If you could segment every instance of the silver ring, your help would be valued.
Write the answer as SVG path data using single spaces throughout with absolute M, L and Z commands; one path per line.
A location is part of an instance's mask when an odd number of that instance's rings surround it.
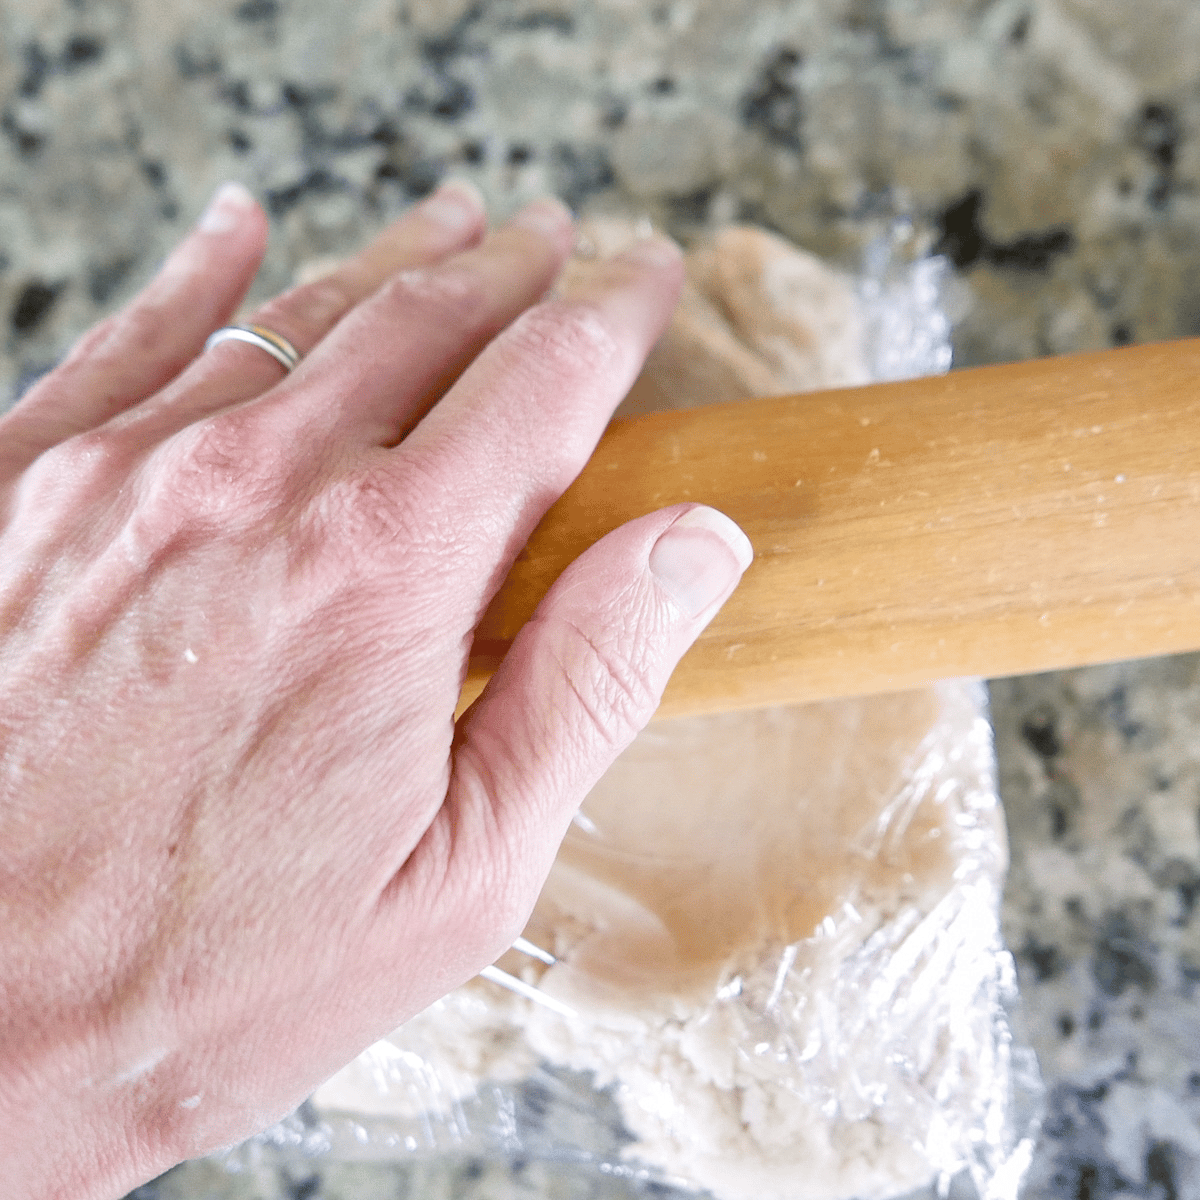
M 207 340 L 204 348 L 206 352 L 225 340 L 238 340 L 257 347 L 267 352 L 290 373 L 301 360 L 301 355 L 289 341 L 277 333 L 257 325 L 232 325 L 218 329 Z

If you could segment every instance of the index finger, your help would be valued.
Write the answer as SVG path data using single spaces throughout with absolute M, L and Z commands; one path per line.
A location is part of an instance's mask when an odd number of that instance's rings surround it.
M 584 467 L 614 411 L 635 380 L 651 348 L 666 329 L 683 283 L 683 260 L 680 248 L 664 236 L 642 239 L 611 259 L 588 262 L 566 279 L 561 294 L 529 309 L 495 339 L 402 443 L 374 458 L 387 477 L 387 457 L 420 465 L 419 475 L 430 490 L 428 499 L 459 532 L 461 568 L 476 578 L 481 572 L 493 580 L 495 566 L 507 565 L 546 511 Z M 495 543 L 498 525 L 511 534 L 505 546 Z

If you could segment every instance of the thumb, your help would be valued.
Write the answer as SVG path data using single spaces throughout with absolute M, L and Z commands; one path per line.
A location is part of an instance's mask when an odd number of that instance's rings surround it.
M 679 504 L 620 526 L 586 551 L 558 579 L 519 634 L 482 695 L 459 723 L 455 761 L 448 801 L 466 819 L 484 809 L 494 837 L 520 862 L 544 875 L 575 810 L 597 780 L 652 716 L 677 662 L 736 587 L 754 552 L 748 538 L 734 522 L 713 508 Z

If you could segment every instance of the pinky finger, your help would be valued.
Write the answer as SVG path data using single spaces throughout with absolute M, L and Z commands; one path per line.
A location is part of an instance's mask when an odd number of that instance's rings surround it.
M 195 227 L 166 260 L 156 277 L 124 308 L 81 337 L 62 364 L 36 384 L 0 423 L 0 474 L 11 476 L 53 445 L 97 426 L 158 391 L 200 353 L 209 334 L 228 321 L 241 303 L 261 263 L 266 245 L 268 220 L 244 186 L 232 182 L 219 189 Z

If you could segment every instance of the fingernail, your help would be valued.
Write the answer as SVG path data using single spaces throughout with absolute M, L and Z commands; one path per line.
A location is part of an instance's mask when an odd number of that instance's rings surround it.
M 453 232 L 462 232 L 477 223 L 485 208 L 484 200 L 478 189 L 465 180 L 451 180 L 444 183 L 419 206 L 421 214 Z
M 555 197 L 545 197 L 529 203 L 511 219 L 511 224 L 547 237 L 558 237 L 566 227 L 573 224 L 574 218 L 567 206 Z
M 682 250 L 673 240 L 658 234 L 637 239 L 623 251 L 619 257 L 650 267 L 664 267 L 679 261 L 682 256 Z
M 662 534 L 651 550 L 649 557 L 650 571 L 660 586 L 670 595 L 689 617 L 697 617 L 731 589 L 753 559 L 753 547 L 744 532 L 730 519 L 715 509 L 702 506 L 690 510 Z
M 214 194 L 197 223 L 197 229 L 207 233 L 225 233 L 235 229 L 256 205 L 254 197 L 244 185 L 236 181 L 230 181 L 221 185 Z

